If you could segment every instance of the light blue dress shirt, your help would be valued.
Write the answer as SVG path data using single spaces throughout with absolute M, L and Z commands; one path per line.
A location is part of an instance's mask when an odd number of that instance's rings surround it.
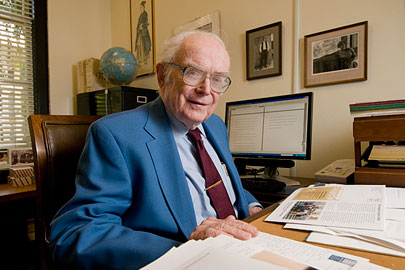
M 181 122 L 174 117 L 168 112 L 169 117 L 174 136 L 185 173 L 193 204 L 196 217 L 197 225 L 209 217 L 218 217 L 210 202 L 210 198 L 205 190 L 205 180 L 203 177 L 203 173 L 198 162 L 199 157 L 196 149 L 188 138 L 187 134 L 188 128 Z M 235 203 L 236 199 L 236 196 L 233 189 L 231 181 L 227 173 L 225 165 L 220 160 L 216 152 L 206 136 L 203 126 L 200 124 L 198 127 L 200 130 L 204 145 L 207 151 L 219 173 L 222 179 L 235 212 L 236 218 L 238 214 Z

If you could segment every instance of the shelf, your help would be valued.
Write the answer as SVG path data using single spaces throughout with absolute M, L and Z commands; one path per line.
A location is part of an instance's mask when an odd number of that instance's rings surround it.
M 362 155 L 361 142 L 369 142 L 370 145 L 376 142 L 399 141 L 405 141 L 405 114 L 400 115 L 382 116 L 360 117 L 354 119 L 353 126 L 354 145 L 355 155 L 355 167 L 354 184 L 384 184 L 388 186 L 405 187 L 405 169 L 399 168 L 380 168 L 364 167 L 362 163 Z
M 389 168 L 370 168 L 362 167 L 360 168 L 356 168 L 355 173 L 355 177 L 354 184 L 371 184 L 373 183 L 384 184 L 388 186 L 405 187 L 405 169 Z

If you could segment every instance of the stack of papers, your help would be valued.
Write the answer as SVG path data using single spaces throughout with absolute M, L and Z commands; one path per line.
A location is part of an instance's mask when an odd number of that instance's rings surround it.
M 369 156 L 367 161 L 372 161 L 377 162 L 379 167 L 396 167 L 405 168 L 405 145 L 373 145 Z
M 397 256 L 405 257 L 405 188 L 387 188 L 382 185 L 343 185 L 331 184 L 315 187 L 302 188 L 292 194 L 271 214 L 267 217 L 266 221 L 287 223 L 283 228 L 312 231 L 306 241 L 368 251 Z
M 405 145 L 374 145 L 368 158 L 370 160 L 380 161 L 397 162 L 405 162 Z
M 368 259 L 332 250 L 314 246 L 297 241 L 260 232 L 259 236 L 246 241 L 238 240 L 225 235 L 198 241 L 191 240 L 177 248 L 173 248 L 168 252 L 157 260 L 143 268 L 145 270 L 156 270 L 164 269 L 168 270 L 181 269 L 189 270 L 224 269 L 240 270 L 251 269 L 259 270 L 264 269 L 274 269 L 278 270 L 287 269 L 295 269 L 299 270 L 314 269 L 343 270 L 347 269 L 354 270 L 381 270 L 386 268 L 370 263 Z

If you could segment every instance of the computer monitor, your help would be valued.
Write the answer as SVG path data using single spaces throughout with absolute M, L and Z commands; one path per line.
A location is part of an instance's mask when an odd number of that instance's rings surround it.
M 246 174 L 246 166 L 262 166 L 266 171 L 265 175 L 271 178 L 277 179 L 278 174 L 277 167 L 290 168 L 295 165 L 294 160 L 309 160 L 311 157 L 311 138 L 312 118 L 313 96 L 312 92 L 301 93 L 269 97 L 265 98 L 227 102 L 225 120 L 229 135 L 230 149 L 239 172 L 242 175 Z

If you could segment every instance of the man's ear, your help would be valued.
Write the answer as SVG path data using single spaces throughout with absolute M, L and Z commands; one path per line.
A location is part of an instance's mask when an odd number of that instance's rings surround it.
M 163 89 L 165 83 L 164 76 L 166 65 L 163 63 L 158 63 L 156 66 L 157 79 L 160 89 Z

